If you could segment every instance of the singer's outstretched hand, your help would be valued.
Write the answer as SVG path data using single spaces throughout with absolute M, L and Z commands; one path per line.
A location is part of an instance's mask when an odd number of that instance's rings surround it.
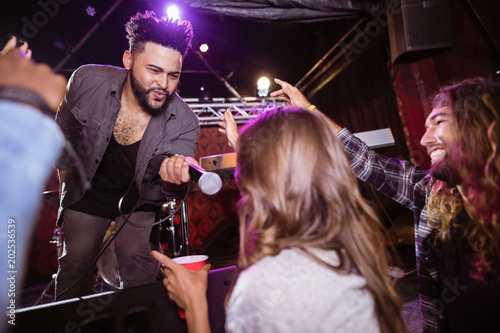
M 179 185 L 190 182 L 189 165 L 186 163 L 188 162 L 202 169 L 199 165 L 196 160 L 190 157 L 185 157 L 181 155 L 175 155 L 165 159 L 162 163 L 160 167 L 159 174 L 163 181 L 169 183 Z

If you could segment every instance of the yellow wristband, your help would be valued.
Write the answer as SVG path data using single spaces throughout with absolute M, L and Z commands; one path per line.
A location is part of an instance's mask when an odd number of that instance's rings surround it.
M 309 112 L 310 111 L 312 111 L 315 107 L 316 109 L 316 106 L 312 104 L 308 107 Z

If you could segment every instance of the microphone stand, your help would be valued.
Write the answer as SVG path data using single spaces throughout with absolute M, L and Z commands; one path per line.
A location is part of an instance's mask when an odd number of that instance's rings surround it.
M 181 251 L 183 250 L 186 256 L 190 255 L 189 244 L 190 230 L 188 214 L 188 210 L 186 201 L 182 201 L 180 211 L 180 225 L 181 229 L 182 247 Z

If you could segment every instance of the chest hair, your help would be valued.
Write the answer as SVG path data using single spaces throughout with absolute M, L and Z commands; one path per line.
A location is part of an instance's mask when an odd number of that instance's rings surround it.
M 113 131 L 113 134 L 117 142 L 122 145 L 129 145 L 141 140 L 149 122 L 151 116 L 143 113 L 131 113 L 121 109 L 118 114 Z

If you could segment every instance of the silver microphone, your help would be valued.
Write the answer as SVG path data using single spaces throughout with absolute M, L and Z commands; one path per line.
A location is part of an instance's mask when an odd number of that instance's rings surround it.
M 222 185 L 222 181 L 219 175 L 215 173 L 205 171 L 188 162 L 187 163 L 189 166 L 189 172 L 191 176 L 192 180 L 197 181 L 200 188 L 201 192 L 207 195 L 213 195 L 217 193 L 221 189 Z

